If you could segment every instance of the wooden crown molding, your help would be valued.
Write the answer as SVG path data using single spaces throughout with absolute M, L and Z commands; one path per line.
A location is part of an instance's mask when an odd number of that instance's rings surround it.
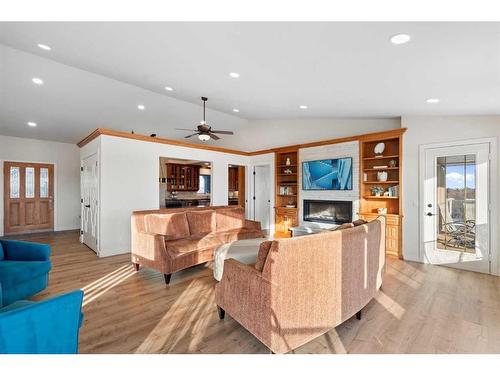
M 188 143 L 188 142 L 157 137 L 153 137 L 137 134 L 103 128 L 98 128 L 86 137 L 77 143 L 78 147 L 82 147 L 101 135 L 104 135 L 137 140 L 156 143 L 167 144 L 176 146 L 220 152 L 248 156 L 260 155 L 270 153 L 297 150 L 301 148 L 305 148 L 321 146 L 354 141 L 363 141 L 378 140 L 396 138 L 403 134 L 408 129 L 404 128 L 399 128 L 391 130 L 333 139 L 312 142 L 268 149 L 250 152 L 241 151 L 222 147 L 207 145 Z

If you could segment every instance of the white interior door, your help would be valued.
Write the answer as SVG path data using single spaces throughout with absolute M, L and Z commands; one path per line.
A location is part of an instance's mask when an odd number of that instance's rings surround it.
M 423 222 L 423 249 L 426 259 L 431 263 L 484 273 L 490 273 L 490 236 L 489 187 L 489 160 L 490 146 L 487 142 L 469 145 L 429 148 L 425 150 L 425 165 L 422 208 Z
M 270 203 L 270 192 L 271 184 L 270 169 L 270 165 L 254 166 L 254 220 L 261 222 L 262 229 L 269 230 L 270 226 L 270 212 L 271 208 Z
M 82 161 L 81 176 L 81 191 L 82 195 L 81 200 L 81 241 L 90 248 L 96 252 L 98 251 L 97 241 L 98 233 L 98 169 L 97 154 L 93 154 Z

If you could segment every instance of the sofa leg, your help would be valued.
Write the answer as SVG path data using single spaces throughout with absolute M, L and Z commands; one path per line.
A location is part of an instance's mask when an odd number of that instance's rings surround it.
M 133 263 L 135 270 L 135 271 L 139 271 L 140 267 L 141 266 L 137 263 Z
M 220 320 L 223 320 L 225 316 L 225 310 L 218 306 L 217 307 L 218 315 Z
M 173 274 L 164 274 L 164 277 L 166 285 L 169 285 L 171 279 L 171 275 Z
M 356 314 L 356 318 L 357 320 L 361 320 L 362 314 L 362 310 L 358 311 Z

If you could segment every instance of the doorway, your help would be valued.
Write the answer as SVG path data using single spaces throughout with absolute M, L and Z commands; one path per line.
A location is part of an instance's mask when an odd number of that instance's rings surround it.
M 425 258 L 432 264 L 444 265 L 455 268 L 484 273 L 492 273 L 491 264 L 492 259 L 490 237 L 491 226 L 490 209 L 491 191 L 490 143 L 477 143 L 423 148 L 423 163 L 422 220 L 422 248 Z
M 98 169 L 97 154 L 94 154 L 82 160 L 81 169 L 81 242 L 90 248 L 95 252 L 98 253 L 98 208 L 97 206 L 99 193 L 98 184 Z
M 253 187 L 254 195 L 253 199 L 254 205 L 253 209 L 255 221 L 260 221 L 262 230 L 269 230 L 270 226 L 271 198 L 270 194 L 271 184 L 271 170 L 269 165 L 254 166 L 254 182 Z
M 4 164 L 4 231 L 5 235 L 37 232 L 42 231 L 52 231 L 54 228 L 54 166 L 51 164 L 27 163 L 6 161 Z
M 246 208 L 245 176 L 246 170 L 245 166 L 229 165 L 228 168 L 228 205 L 237 205 Z

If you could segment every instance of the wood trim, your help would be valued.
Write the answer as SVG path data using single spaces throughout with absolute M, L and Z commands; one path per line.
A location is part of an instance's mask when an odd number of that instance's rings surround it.
M 146 136 L 146 135 L 135 134 L 103 128 L 98 128 L 90 134 L 78 143 L 77 142 L 78 147 L 82 147 L 101 135 L 105 135 L 124 138 L 156 143 L 166 144 L 183 147 L 213 151 L 248 156 L 248 152 L 247 152 L 220 147 L 215 146 L 194 144 L 186 142 L 164 138 Z
M 404 133 L 408 129 L 404 128 L 398 128 L 391 130 L 364 134 L 320 141 L 311 142 L 307 143 L 281 147 L 257 151 L 247 153 L 248 156 L 252 156 L 276 152 L 285 152 L 297 150 L 303 148 L 307 148 L 328 145 L 341 143 L 355 141 L 361 141 L 382 140 L 386 139 L 397 138 Z
M 76 144 L 81 148 L 99 136 L 104 135 L 131 139 L 149 142 L 165 144 L 196 149 L 200 149 L 219 152 L 228 153 L 246 156 L 255 156 L 269 153 L 294 151 L 303 148 L 307 148 L 334 144 L 355 141 L 364 141 L 379 140 L 397 138 L 406 132 L 407 128 L 399 128 L 391 130 L 338 138 L 280 147 L 248 152 L 215 146 L 195 144 L 182 141 L 156 137 L 152 137 L 138 134 L 133 134 L 126 132 L 113 130 L 105 128 L 98 128 Z

